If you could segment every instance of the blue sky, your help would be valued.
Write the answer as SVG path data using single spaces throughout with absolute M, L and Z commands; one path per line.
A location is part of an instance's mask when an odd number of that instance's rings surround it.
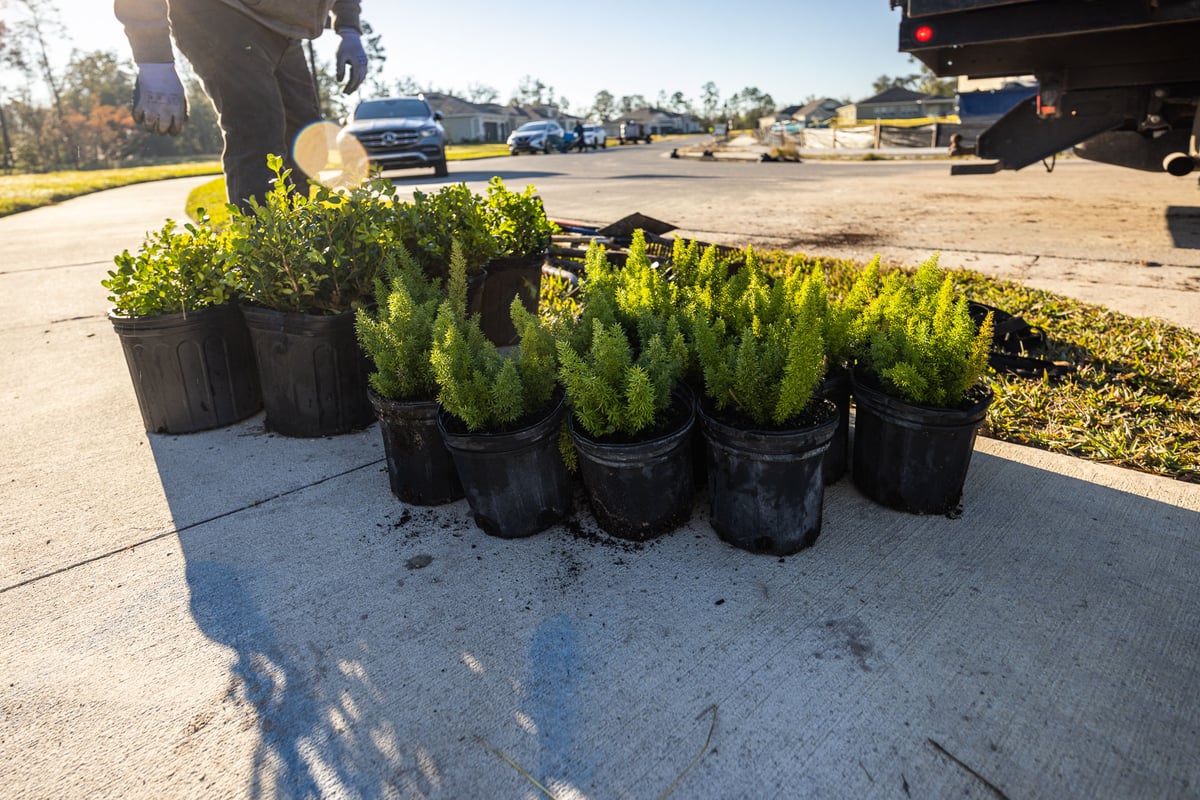
M 678 90 L 698 102 L 704 82 L 715 82 L 723 99 L 749 85 L 771 95 L 779 106 L 802 102 L 808 95 L 861 99 L 871 94 L 872 82 L 881 74 L 913 73 L 916 69 L 896 47 L 899 12 L 890 10 L 888 0 L 843 0 L 829 3 L 795 2 L 740 3 L 735 0 L 604 0 L 590 4 L 553 2 L 512 3 L 499 0 L 452 0 L 446 3 L 363 0 L 363 15 L 383 37 L 387 60 L 382 73 L 390 80 L 411 75 L 420 85 L 445 90 L 461 90 L 474 83 L 495 87 L 506 102 L 526 74 L 548 85 L 576 111 L 587 109 L 601 89 L 616 96 L 642 94 L 653 103 L 661 89 L 669 96 Z M 82 49 L 113 49 L 128 54 L 122 29 L 112 16 L 110 0 L 55 0 L 73 46 Z M 318 52 L 331 59 L 337 39 L 329 33 L 318 40 Z M 55 56 L 65 60 L 70 48 L 61 45 Z

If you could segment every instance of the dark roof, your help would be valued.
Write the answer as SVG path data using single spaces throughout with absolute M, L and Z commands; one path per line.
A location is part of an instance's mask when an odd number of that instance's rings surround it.
M 836 106 L 841 106 L 842 102 L 833 98 L 825 97 L 821 97 L 806 104 L 793 113 L 803 116 L 822 110 L 824 110 L 825 105 L 832 104 Z
M 487 113 L 484 107 L 454 96 L 438 92 L 428 92 L 423 95 L 427 101 L 434 109 L 442 112 L 446 116 L 460 116 L 476 114 L 482 112 Z
M 858 106 L 875 104 L 913 102 L 927 98 L 932 96 L 899 87 L 892 87 L 874 96 L 864 100 L 858 101 Z

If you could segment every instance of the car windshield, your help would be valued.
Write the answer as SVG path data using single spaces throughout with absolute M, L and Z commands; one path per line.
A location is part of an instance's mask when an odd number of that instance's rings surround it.
M 426 118 L 431 116 L 428 105 L 424 101 L 417 99 L 382 99 L 361 102 L 353 114 L 356 120 L 369 119 L 398 118 Z
M 548 129 L 549 125 L 545 122 L 532 122 L 522 125 L 519 129 L 520 132 L 534 132 Z

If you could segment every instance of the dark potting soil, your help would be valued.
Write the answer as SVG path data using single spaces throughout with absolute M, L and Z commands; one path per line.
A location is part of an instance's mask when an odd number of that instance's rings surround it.
M 538 423 L 545 419 L 559 402 L 560 395 L 556 392 L 549 402 L 536 411 L 522 417 L 513 423 L 484 431 L 471 431 L 461 419 L 447 411 L 443 416 L 443 423 L 447 431 L 452 434 L 459 435 L 477 434 L 484 435 L 500 435 L 522 430 Z
M 789 433 L 803 428 L 814 427 L 825 422 L 837 413 L 836 407 L 823 403 L 821 398 L 815 397 L 804 410 L 785 425 L 776 425 L 772 423 L 761 424 L 733 409 L 718 410 L 712 402 L 706 398 L 703 402 L 704 413 L 709 417 L 730 427 L 746 431 L 760 431 L 766 433 Z

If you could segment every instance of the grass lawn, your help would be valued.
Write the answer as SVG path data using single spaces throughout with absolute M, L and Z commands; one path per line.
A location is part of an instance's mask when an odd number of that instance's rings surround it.
M 104 170 L 70 171 L 36 174 L 0 175 L 0 216 L 21 212 L 93 192 L 142 182 L 220 173 L 221 167 L 218 161 L 199 162 Z

